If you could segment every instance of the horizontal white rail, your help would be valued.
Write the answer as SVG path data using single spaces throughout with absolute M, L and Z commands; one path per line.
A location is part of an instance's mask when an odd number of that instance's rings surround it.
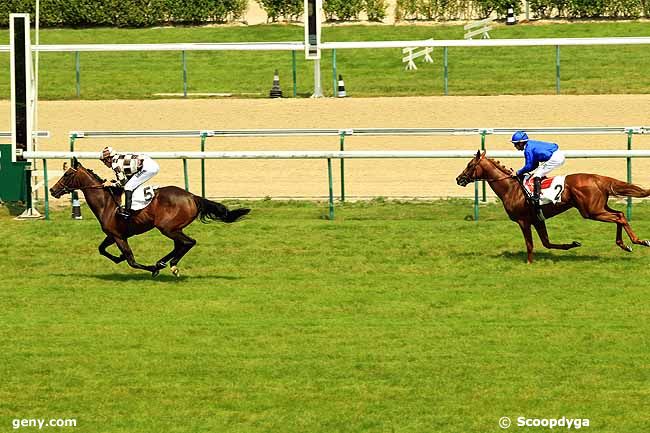
M 487 26 L 476 30 L 465 33 L 464 36 L 465 39 L 470 39 L 475 36 L 482 34 L 484 34 L 486 38 L 490 38 L 488 32 L 492 30 L 492 26 Z
M 392 41 L 340 42 L 325 42 L 320 44 L 320 49 L 357 49 L 380 48 L 429 47 L 477 47 L 488 46 L 492 47 L 523 46 L 569 46 L 592 45 L 635 45 L 650 44 L 650 37 L 609 37 L 605 38 L 546 38 L 512 39 L 451 40 L 426 40 Z M 91 52 L 142 51 L 303 51 L 305 47 L 303 42 L 244 42 L 240 43 L 182 43 L 148 44 L 79 44 L 33 45 L 31 50 L 41 52 L 68 52 L 87 51 Z M 0 45 L 0 52 L 9 52 L 9 45 Z
M 523 130 L 531 134 L 548 135 L 554 134 L 561 135 L 593 135 L 640 134 L 650 133 L 650 126 L 579 127 L 521 127 L 515 128 L 353 128 L 331 129 L 245 129 L 223 130 L 175 130 L 129 131 L 71 131 L 68 136 L 78 138 L 127 138 L 150 137 L 199 137 L 203 135 L 210 137 L 227 137 L 302 136 L 338 136 L 342 135 L 351 136 L 355 135 L 374 136 L 394 136 L 475 135 L 510 135 L 519 130 Z
M 409 46 L 428 47 L 483 47 L 487 46 L 491 47 L 508 46 L 570 46 L 593 45 L 629 45 L 650 44 L 650 37 L 613 37 L 609 38 L 542 38 L 520 39 L 492 39 L 470 40 L 445 40 L 397 41 L 379 41 L 357 42 L 326 42 L 321 44 L 321 49 L 348 49 L 371 48 L 400 48 Z
M 134 152 L 148 155 L 155 159 L 363 159 L 386 158 L 470 158 L 476 155 L 476 151 L 446 150 L 444 151 L 240 151 L 206 152 L 183 151 L 171 152 Z M 638 150 L 564 150 L 565 156 L 569 158 L 601 158 L 650 157 L 650 149 L 640 149 Z M 77 152 L 38 151 L 34 152 L 22 152 L 22 156 L 26 159 L 70 159 L 74 157 L 81 159 L 99 159 L 102 152 Z M 497 158 L 523 158 L 523 153 L 515 151 L 488 151 L 487 156 Z
M 463 28 L 464 30 L 468 30 L 474 28 L 486 25 L 488 25 L 497 19 L 495 18 L 497 17 L 492 17 L 476 21 L 466 24 Z
M 41 138 L 50 138 L 50 132 L 48 131 L 33 131 L 32 134 L 33 136 Z M 12 132 L 0 131 L 0 139 L 11 139 L 12 135 Z
M 304 50 L 304 42 L 253 42 L 251 43 L 243 42 L 241 43 L 177 43 L 143 44 L 70 44 L 44 45 L 32 45 L 32 51 L 39 52 L 109 52 L 132 51 L 300 51 Z M 9 45 L 1 45 L 0 51 L 9 52 Z

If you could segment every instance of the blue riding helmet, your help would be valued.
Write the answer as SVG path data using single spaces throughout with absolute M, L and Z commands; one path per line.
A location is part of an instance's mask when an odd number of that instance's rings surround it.
M 524 131 L 518 131 L 513 134 L 511 141 L 512 143 L 527 142 L 529 139 L 527 135 Z

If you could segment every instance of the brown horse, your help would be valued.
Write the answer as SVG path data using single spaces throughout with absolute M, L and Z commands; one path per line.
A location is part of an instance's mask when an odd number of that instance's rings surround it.
M 116 263 L 126 260 L 131 267 L 148 271 L 155 277 L 169 263 L 173 274 L 179 277 L 178 263 L 185 254 L 197 243 L 181 231 L 198 217 L 204 223 L 210 220 L 218 220 L 228 223 L 232 223 L 249 213 L 250 209 L 244 208 L 229 210 L 223 205 L 192 194 L 178 187 L 170 186 L 159 188 L 151 202 L 146 208 L 134 212 L 127 222 L 115 214 L 119 204 L 120 192 L 103 186 L 104 181 L 91 170 L 85 168 L 74 158 L 73 164 L 50 190 L 53 197 L 59 198 L 64 194 L 77 190 L 82 190 L 89 207 L 97 218 L 106 237 L 99 246 L 99 253 Z M 144 265 L 137 263 L 126 239 L 146 232 L 155 228 L 174 241 L 174 249 L 163 257 L 154 265 Z M 106 248 L 115 243 L 121 252 L 119 257 L 108 253 Z
M 609 196 L 628 197 L 650 197 L 650 191 L 635 185 L 604 176 L 592 174 L 579 173 L 565 176 L 565 187 L 558 204 L 548 204 L 541 207 L 545 218 L 551 218 L 571 208 L 575 207 L 584 218 L 617 224 L 616 244 L 625 251 L 632 252 L 631 248 L 622 241 L 622 230 L 624 229 L 633 243 L 644 246 L 650 246 L 650 240 L 640 240 L 632 230 L 623 212 L 612 209 L 607 204 Z M 531 226 L 534 226 L 545 248 L 566 250 L 581 246 L 579 242 L 574 241 L 569 244 L 554 244 L 549 241 L 545 223 L 536 216 L 533 206 L 528 203 L 519 181 L 513 174 L 512 170 L 504 167 L 497 161 L 485 157 L 485 153 L 479 151 L 456 180 L 458 185 L 465 186 L 474 180 L 486 180 L 490 186 L 500 199 L 510 219 L 518 223 L 524 235 L 529 263 L 533 261 L 533 242 Z

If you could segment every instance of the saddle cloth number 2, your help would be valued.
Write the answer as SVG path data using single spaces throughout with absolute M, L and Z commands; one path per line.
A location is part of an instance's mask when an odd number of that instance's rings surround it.
M 555 196 L 555 202 L 559 201 L 564 188 L 564 185 L 560 184 L 557 184 L 555 187 L 555 191 L 556 189 L 557 193 Z

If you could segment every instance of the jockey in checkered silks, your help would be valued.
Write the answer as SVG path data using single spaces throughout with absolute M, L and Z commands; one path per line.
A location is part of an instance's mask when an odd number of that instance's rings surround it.
M 117 153 L 110 147 L 105 147 L 102 152 L 101 161 L 115 172 L 117 180 L 107 181 L 103 184 L 106 187 L 116 186 L 117 182 L 123 187 L 125 194 L 125 203 L 124 207 L 118 207 L 117 214 L 124 219 L 128 219 L 131 215 L 132 197 L 135 190 L 158 173 L 159 169 L 159 165 L 151 158 L 147 155 L 141 154 Z

